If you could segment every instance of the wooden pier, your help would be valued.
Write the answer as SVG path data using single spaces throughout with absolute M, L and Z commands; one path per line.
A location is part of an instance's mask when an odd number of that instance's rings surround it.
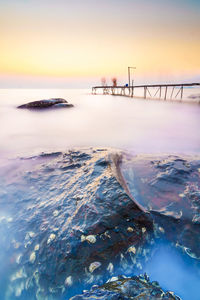
M 98 91 L 101 91 L 101 94 L 108 95 L 124 96 L 131 97 L 142 97 L 140 96 L 136 96 L 135 94 L 135 90 L 138 89 L 143 89 L 143 94 L 142 98 L 147 99 L 158 99 L 167 100 L 178 99 L 182 100 L 183 98 L 184 88 L 187 87 L 191 87 L 200 86 L 200 83 L 183 83 L 179 84 L 159 84 L 147 85 L 119 86 L 98 86 L 92 87 L 92 93 L 96 95 Z

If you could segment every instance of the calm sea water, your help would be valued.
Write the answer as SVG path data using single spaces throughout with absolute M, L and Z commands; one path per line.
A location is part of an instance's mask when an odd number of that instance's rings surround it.
M 42 152 L 63 151 L 70 148 L 86 146 L 109 147 L 121 148 L 134 153 L 157 153 L 200 154 L 200 136 L 199 132 L 200 124 L 200 104 L 184 104 L 175 102 L 153 101 L 112 96 L 92 95 L 90 90 L 55 90 L 51 89 L 47 90 L 13 89 L 8 90 L 2 89 L 0 93 L 0 167 L 8 158 L 38 154 Z M 198 296 L 200 268 L 193 265 L 193 260 L 181 255 L 169 246 L 160 246 L 152 260 L 148 263 L 145 270 L 150 274 L 152 280 L 158 280 L 163 288 L 173 290 L 184 299 L 199 300 Z M 16 106 L 35 100 L 46 99 L 55 97 L 63 97 L 70 103 L 74 104 L 74 108 L 66 109 L 50 109 L 43 111 L 18 110 Z M 184 98 L 189 100 L 188 96 L 200 94 L 200 89 L 187 89 Z M 0 264 L 4 267 L 5 255 L 0 248 Z M 6 286 L 6 278 L 0 278 L 0 286 Z M 0 234 L 4 234 L 4 238 L 6 233 L 0 230 Z M 5 271 L 2 266 L 2 275 Z M 4 209 L 9 211 L 9 207 Z
M 200 151 L 200 138 L 199 134 L 200 122 L 200 105 L 175 103 L 160 101 L 151 101 L 112 96 L 91 95 L 89 90 L 73 90 L 69 89 L 61 90 L 55 90 L 51 89 L 47 90 L 13 89 L 7 90 L 0 90 L 0 152 L 1 156 L 6 156 L 12 155 L 54 150 L 56 149 L 63 150 L 70 147 L 81 146 L 108 146 L 126 149 L 134 152 L 151 153 L 196 153 Z M 71 109 L 62 109 L 42 111 L 36 111 L 20 110 L 16 109 L 17 105 L 36 100 L 50 98 L 53 97 L 60 97 L 64 98 L 76 106 Z M 185 98 L 191 95 L 200 95 L 200 89 L 191 88 L 185 90 Z

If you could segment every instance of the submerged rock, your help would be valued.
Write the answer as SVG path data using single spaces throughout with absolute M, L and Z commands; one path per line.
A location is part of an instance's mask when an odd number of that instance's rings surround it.
M 36 109 L 50 108 L 54 107 L 58 108 L 67 107 L 73 107 L 73 104 L 69 104 L 65 99 L 59 98 L 53 98 L 49 99 L 41 100 L 30 102 L 29 103 L 18 106 L 18 108 Z
M 116 278 L 112 279 L 107 283 L 99 287 L 96 286 L 92 287 L 90 291 L 86 291 L 81 295 L 74 296 L 69 300 L 87 300 L 91 299 L 108 300 L 126 300 L 130 299 L 153 300 L 157 299 L 180 300 L 180 298 L 173 293 L 168 291 L 164 292 L 157 282 L 151 282 L 146 274 L 144 275 L 136 276 L 129 278 L 124 278 L 123 276 Z

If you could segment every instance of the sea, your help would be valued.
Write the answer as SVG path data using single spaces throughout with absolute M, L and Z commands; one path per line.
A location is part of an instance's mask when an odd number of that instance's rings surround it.
M 184 95 L 184 99 L 192 103 L 181 103 L 175 100 L 169 101 L 147 100 L 141 99 L 107 95 L 92 95 L 90 89 L 65 89 L 61 90 L 55 89 L 42 90 L 32 89 L 0 89 L 0 153 L 1 157 L 8 157 L 14 155 L 46 151 L 62 150 L 73 147 L 95 146 L 112 147 L 123 149 L 133 152 L 146 153 L 199 153 L 200 149 L 200 143 L 199 130 L 200 120 L 199 116 L 200 110 L 200 105 L 193 103 L 194 101 L 190 96 L 196 95 L 196 99 L 200 100 L 200 89 L 195 88 L 185 89 Z M 19 110 L 16 106 L 35 100 L 54 98 L 63 98 L 74 105 L 74 108 L 65 110 L 61 109 L 44 111 L 39 111 Z
M 127 97 L 97 94 L 93 95 L 90 89 L 0 89 L 0 169 L 9 162 L 18 158 L 33 157 L 45 153 L 65 152 L 69 149 L 91 147 L 109 147 L 124 150 L 132 154 L 145 154 L 162 155 L 167 154 L 200 156 L 200 135 L 199 131 L 200 125 L 200 88 L 185 88 L 183 100 L 172 99 L 168 101 L 153 100 L 140 98 L 142 91 L 138 92 L 138 97 L 131 98 Z M 146 266 L 146 271 L 152 280 L 157 280 L 164 289 L 172 290 L 186 300 L 199 300 L 200 267 L 193 266 L 193 259 L 186 258 L 169 246 L 162 245 L 156 250 L 153 258 Z M 41 110 L 18 109 L 17 106 L 33 101 L 51 98 L 64 98 L 75 107 L 66 109 L 62 108 Z M 7 274 L 10 265 L 5 263 L 5 258 L 9 261 L 12 256 L 11 252 L 6 253 L 4 247 L 0 249 L 0 265 L 2 266 L 0 274 L 0 287 L 5 287 L 8 283 L 3 274 Z M 3 207 L 0 200 L 0 220 L 2 220 L 4 211 L 11 209 L 12 203 L 6 203 L 6 191 L 3 191 Z M 0 221 L 0 237 L 3 242 L 7 233 L 2 229 Z M 4 293 L 0 293 L 0 300 L 13 300 Z M 6 179 L 7 174 L 1 172 L 1 181 Z M 20 292 L 14 299 L 24 300 Z M 13 205 L 17 205 L 16 200 Z

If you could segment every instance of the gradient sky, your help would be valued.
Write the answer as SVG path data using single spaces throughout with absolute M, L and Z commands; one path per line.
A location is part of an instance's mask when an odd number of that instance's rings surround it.
M 127 66 L 137 66 L 135 73 L 135 79 L 138 83 L 145 81 L 149 82 L 191 80 L 200 81 L 200 0 L 89 0 L 0 0 L 0 87 L 85 87 L 98 82 L 102 76 L 109 78 L 116 75 L 123 83 L 127 81 Z

